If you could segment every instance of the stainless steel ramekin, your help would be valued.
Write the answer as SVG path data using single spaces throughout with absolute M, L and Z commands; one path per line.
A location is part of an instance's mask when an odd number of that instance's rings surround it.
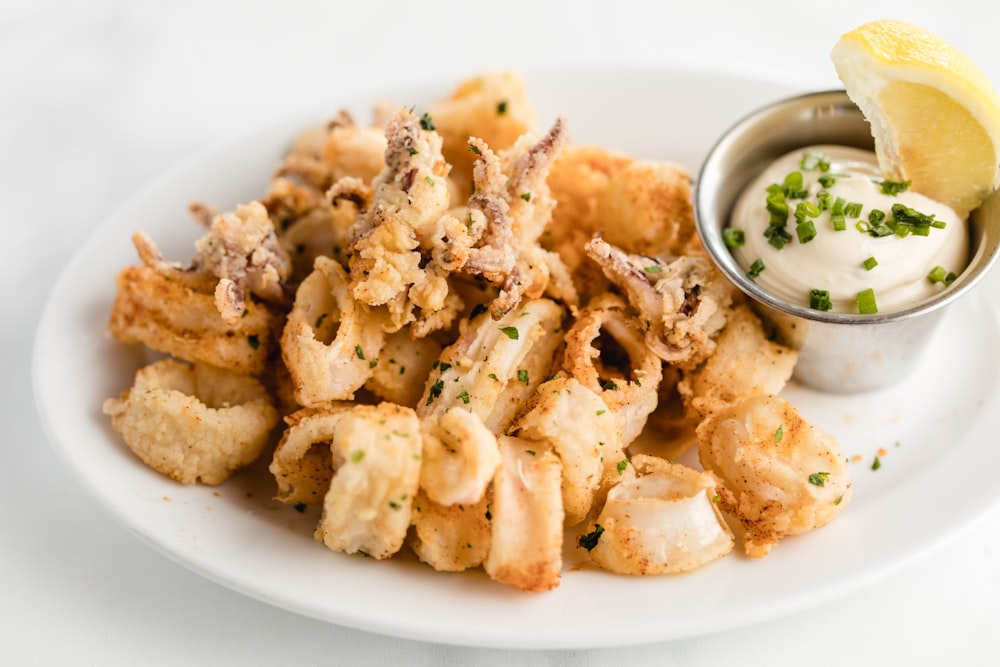
M 970 218 L 970 264 L 952 285 L 936 296 L 903 311 L 868 315 L 824 312 L 792 303 L 763 290 L 744 273 L 723 241 L 722 231 L 741 192 L 772 160 L 793 150 L 819 144 L 834 144 L 871 149 L 873 145 L 869 124 L 844 91 L 826 91 L 802 95 L 780 101 L 752 113 L 727 130 L 708 155 L 695 182 L 695 217 L 700 238 L 719 270 L 751 299 L 761 316 L 775 327 L 779 341 L 798 350 L 799 358 L 794 377 L 802 383 L 820 390 L 838 393 L 864 392 L 886 387 L 902 380 L 918 361 L 946 307 L 970 291 L 994 264 L 1000 244 L 1000 194 L 994 193 Z

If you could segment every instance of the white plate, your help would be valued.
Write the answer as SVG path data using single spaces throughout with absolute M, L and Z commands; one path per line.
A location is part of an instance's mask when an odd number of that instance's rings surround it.
M 265 602 L 341 625 L 417 639 L 469 645 L 536 648 L 592 647 L 663 640 L 718 631 L 786 614 L 855 590 L 927 551 L 1000 504 L 1000 453 L 989 417 L 998 413 L 1000 352 L 994 343 L 1000 335 L 994 279 L 953 308 L 912 378 L 898 387 L 858 397 L 830 397 L 793 386 L 785 393 L 811 420 L 838 435 L 845 454 L 863 459 L 850 466 L 856 494 L 852 503 L 833 524 L 813 533 L 783 541 L 767 558 L 755 561 L 735 554 L 689 575 L 630 578 L 572 566 L 584 560 L 570 545 L 560 588 L 546 594 L 526 594 L 492 582 L 482 573 L 440 574 L 410 558 L 383 562 L 333 553 L 311 539 L 315 516 L 271 501 L 274 488 L 262 465 L 218 488 L 180 486 L 144 467 L 128 452 L 101 413 L 101 402 L 128 387 L 144 355 L 116 344 L 105 331 L 117 270 L 137 261 L 129 239 L 133 230 L 143 230 L 160 243 L 169 258 L 187 259 L 199 231 L 186 214 L 186 203 L 198 199 L 225 208 L 261 195 L 273 167 L 296 131 L 346 106 L 365 119 L 372 100 L 346 99 L 210 152 L 169 173 L 128 202 L 91 237 L 65 269 L 48 302 L 39 325 L 34 356 L 35 391 L 41 416 L 52 442 L 96 497 L 143 540 L 205 577 Z M 543 124 L 564 113 L 575 143 L 595 142 L 643 158 L 670 159 L 696 170 L 715 137 L 746 111 L 794 91 L 785 85 L 715 72 L 648 68 L 560 69 L 525 76 Z M 400 104 L 420 104 L 447 93 L 454 81 L 389 96 Z M 880 447 L 886 449 L 879 471 L 869 468 Z

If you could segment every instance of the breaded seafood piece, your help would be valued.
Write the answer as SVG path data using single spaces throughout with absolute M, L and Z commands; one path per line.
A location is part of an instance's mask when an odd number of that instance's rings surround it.
M 726 513 L 734 515 L 744 527 L 744 552 L 753 557 L 764 557 L 783 537 L 803 533 L 826 524 L 849 504 L 851 493 L 846 461 L 834 437 L 806 421 L 792 405 L 782 398 L 766 395 L 754 395 L 712 415 L 697 428 L 700 462 L 719 482 L 720 506 Z
M 330 257 L 316 258 L 315 269 L 302 283 L 297 291 L 294 305 L 288 316 L 281 339 L 282 356 L 294 383 L 294 395 L 297 402 L 304 407 L 316 407 L 331 401 L 354 399 L 354 393 L 371 378 L 384 341 L 383 315 L 352 298 L 346 271 Z
M 354 177 L 370 184 L 386 165 L 384 156 L 387 145 L 383 127 L 376 123 L 369 125 L 362 125 L 356 122 L 349 112 L 342 111 L 338 116 L 327 124 L 325 139 L 320 150 L 322 162 L 328 171 L 331 184 L 345 177 Z
M 760 320 L 745 303 L 733 308 L 728 316 L 726 325 L 716 340 L 715 352 L 698 368 L 685 374 L 678 384 L 678 390 L 688 412 L 700 421 L 712 413 L 747 397 L 763 394 L 777 395 L 791 378 L 798 355 L 796 351 L 769 340 Z
M 453 407 L 440 416 L 434 415 L 423 418 L 420 425 L 423 445 L 420 475 L 420 486 L 428 498 L 435 503 L 445 506 L 477 503 L 484 497 L 500 463 L 500 456 L 495 434 L 487 428 L 476 414 L 460 407 Z
M 232 326 L 243 316 L 248 292 L 266 301 L 281 303 L 285 298 L 282 284 L 291 274 L 291 261 L 278 239 L 272 222 L 264 206 L 260 202 L 254 201 L 215 217 L 208 232 L 195 243 L 196 254 L 193 265 L 195 271 L 209 274 L 218 280 L 214 290 L 216 305 L 224 320 Z
M 536 443 L 509 436 L 499 436 L 502 461 L 494 480 L 491 506 L 491 545 L 483 566 L 492 579 L 534 593 L 558 587 L 562 566 L 563 518 L 560 487 L 562 478 L 560 460 L 553 452 Z
M 316 258 L 320 256 L 330 257 L 346 268 L 348 263 L 347 258 L 349 247 L 349 230 L 356 218 L 358 209 L 355 203 L 344 199 L 333 203 L 325 203 L 290 221 L 288 227 L 279 234 L 280 242 L 286 250 L 292 264 L 292 269 L 286 283 L 291 288 L 296 288 L 307 275 L 312 272 Z
M 407 537 L 407 544 L 421 561 L 439 571 L 458 572 L 481 565 L 489 550 L 491 542 L 490 499 L 488 493 L 475 504 L 441 505 L 430 500 L 424 491 L 420 489 L 414 502 L 412 518 L 412 528 Z
M 611 488 L 601 511 L 579 543 L 587 548 L 594 563 L 606 570 L 628 575 L 672 574 L 691 571 L 727 554 L 733 549 L 734 538 L 715 502 L 715 481 L 711 476 L 678 463 L 672 463 L 654 456 L 638 455 L 632 457 L 623 471 L 617 484 Z
M 627 253 L 600 238 L 594 238 L 587 245 L 588 254 L 601 266 L 608 279 L 624 291 L 631 306 L 637 310 L 645 325 L 645 342 L 662 360 L 682 368 L 693 368 L 714 351 L 714 338 L 725 324 L 726 313 L 732 301 L 734 289 L 705 257 L 683 256 L 668 260 Z
M 556 253 L 570 274 L 581 303 L 585 303 L 598 294 L 607 291 L 610 285 L 600 268 L 587 256 L 585 245 L 590 239 L 606 230 L 606 226 L 598 215 L 598 207 L 611 178 L 632 163 L 633 159 L 601 147 L 565 145 L 549 169 L 547 181 L 552 197 L 557 204 L 552 213 L 551 219 L 540 240 L 543 247 Z
M 524 403 L 550 373 L 554 356 L 561 342 L 558 332 L 562 325 L 564 309 L 552 300 L 542 298 L 523 302 L 499 321 L 495 321 L 484 312 L 462 324 L 462 330 L 455 342 L 444 350 L 427 380 L 423 395 L 416 409 L 421 418 L 442 415 L 454 406 L 474 412 L 493 433 L 505 433 Z
M 585 519 L 598 499 L 606 466 L 603 459 L 616 463 L 623 458 L 621 441 L 622 435 L 618 421 L 598 394 L 592 391 L 574 378 L 558 377 L 541 384 L 511 428 L 512 433 L 525 440 L 543 442 L 558 455 L 562 464 L 562 496 L 566 526 L 574 526 Z
M 389 558 L 401 548 L 410 525 L 413 500 L 417 493 L 420 470 L 421 441 L 418 421 L 413 410 L 384 402 L 377 406 L 357 405 L 341 416 L 334 427 L 332 449 L 336 470 L 325 498 L 320 520 L 314 536 L 332 550 L 350 554 L 361 553 L 380 560 Z
M 134 385 L 118 398 L 104 400 L 103 412 L 111 417 L 112 425 L 132 451 L 148 466 L 184 484 L 202 483 L 208 485 L 219 485 L 235 472 L 255 461 L 269 442 L 279 416 L 265 389 L 256 379 L 203 364 L 192 364 L 165 358 L 141 369 L 136 373 Z
M 189 266 L 183 268 L 180 263 L 165 260 L 155 243 L 143 233 L 137 232 L 132 236 L 133 243 L 143 264 L 170 279 L 200 292 L 213 292 L 218 313 L 227 324 L 234 325 L 243 317 L 249 294 L 280 305 L 285 299 L 283 283 L 291 273 L 291 261 L 278 239 L 272 222 L 265 207 L 257 200 L 238 207 L 233 211 L 215 215 L 207 232 L 195 242 L 196 255 Z
M 537 298 L 547 293 L 572 306 L 577 302 L 576 292 L 568 271 L 557 254 L 540 247 L 539 239 L 551 219 L 556 202 L 551 196 L 546 180 L 550 168 L 566 141 L 565 120 L 559 117 L 547 133 L 537 141 L 530 135 L 521 136 L 511 149 L 497 153 L 478 137 L 469 138 L 469 148 L 477 156 L 473 175 L 475 191 L 468 201 L 468 210 L 480 212 L 486 221 L 486 229 L 479 244 L 471 250 L 463 269 L 466 273 L 483 277 L 500 289 L 500 294 L 489 307 L 494 318 L 498 319 L 515 307 L 523 298 Z
M 562 354 L 562 368 L 585 387 L 599 396 L 617 420 L 621 434 L 621 447 L 625 447 L 635 439 L 642 430 L 650 413 L 656 408 L 659 384 L 662 378 L 662 362 L 645 344 L 643 332 L 638 323 L 627 314 L 627 304 L 619 297 L 610 292 L 597 297 L 582 310 L 565 335 L 565 348 Z
M 274 452 L 269 468 L 278 485 L 277 500 L 290 504 L 321 504 L 329 488 L 334 472 L 334 464 L 331 449 L 335 428 L 341 417 L 354 406 L 350 403 L 335 403 L 320 409 L 301 409 L 285 418 L 286 429 Z
M 260 302 L 251 299 L 244 303 L 245 312 L 235 323 L 229 324 L 219 314 L 213 294 L 199 291 L 181 281 L 171 279 L 171 275 L 145 265 L 135 265 L 124 269 L 116 277 L 117 291 L 108 326 L 111 335 L 121 343 L 132 344 L 141 343 L 156 351 L 166 353 L 185 360 L 204 363 L 242 373 L 260 375 L 266 370 L 269 353 L 274 348 L 280 316 Z
M 474 156 L 468 151 L 467 142 L 470 136 L 479 137 L 496 150 L 510 148 L 520 136 L 530 132 L 537 132 L 537 114 L 527 94 L 524 82 L 519 75 L 508 71 L 484 74 L 464 81 L 447 97 L 436 102 L 428 107 L 428 114 L 443 140 L 443 156 L 452 167 L 454 179 L 461 189 L 463 199 L 472 193 L 472 176 Z
M 381 351 L 371 375 L 365 384 L 365 388 L 386 401 L 413 408 L 417 406 L 428 378 L 443 349 L 443 345 L 435 337 L 427 336 L 413 339 L 409 326 L 397 332 L 386 335 Z
M 351 231 L 352 253 L 350 259 L 351 290 L 354 298 L 370 306 L 386 305 L 391 316 L 391 331 L 395 331 L 420 317 L 423 312 L 431 314 L 457 305 L 449 299 L 448 272 L 431 259 L 433 248 L 447 246 L 448 240 L 468 233 L 465 224 L 446 214 L 451 204 L 447 177 L 450 167 L 441 157 L 441 139 L 435 132 L 423 129 L 420 120 L 406 108 L 393 115 L 386 129 L 385 169 L 372 181 L 373 196 L 370 205 L 362 211 Z M 450 320 L 441 323 L 446 327 Z
M 596 215 L 600 221 L 603 238 L 609 243 L 620 248 L 626 253 L 650 256 L 677 256 L 693 254 L 693 250 L 701 250 L 694 222 L 690 173 L 679 165 L 658 161 L 636 161 L 611 176 L 598 202 Z

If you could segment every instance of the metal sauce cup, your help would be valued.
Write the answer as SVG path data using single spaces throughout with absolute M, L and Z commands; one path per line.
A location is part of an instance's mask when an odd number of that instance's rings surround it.
M 701 240 L 718 269 L 748 297 L 764 320 L 774 326 L 777 340 L 799 351 L 794 378 L 815 389 L 838 393 L 854 393 L 880 389 L 902 380 L 917 363 L 946 307 L 970 291 L 994 263 L 1000 243 L 1000 193 L 995 192 L 970 218 L 970 259 L 968 266 L 950 286 L 932 298 L 899 312 L 865 315 L 820 311 L 789 302 L 768 293 L 747 277 L 721 237 L 737 199 L 749 182 L 775 159 L 797 149 L 819 144 L 834 144 L 873 150 L 873 141 L 867 120 L 843 90 L 805 94 L 774 103 L 745 117 L 725 133 L 708 154 L 695 183 L 695 220 Z

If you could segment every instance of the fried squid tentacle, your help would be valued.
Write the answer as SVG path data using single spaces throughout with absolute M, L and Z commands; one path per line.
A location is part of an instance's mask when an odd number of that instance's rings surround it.
M 435 132 L 422 129 L 420 119 L 404 108 L 393 116 L 386 129 L 385 169 L 372 181 L 372 203 L 359 217 L 351 231 L 353 251 L 350 260 L 351 289 L 355 298 L 370 306 L 386 305 L 391 315 L 391 332 L 416 319 L 415 308 L 434 312 L 446 307 L 449 288 L 446 279 L 447 272 L 429 260 L 434 245 L 444 243 L 447 235 L 441 228 L 462 229 L 461 225 L 449 223 L 447 213 L 450 200 L 447 178 L 449 167 L 441 155 L 441 139 Z
M 528 136 L 520 138 L 512 148 L 499 154 L 493 152 L 482 139 L 470 138 L 469 146 L 478 157 L 473 172 L 475 191 L 468 201 L 469 209 L 480 212 L 486 221 L 486 230 L 471 250 L 464 270 L 468 273 L 482 276 L 500 288 L 500 294 L 490 308 L 496 320 L 515 307 L 523 298 L 536 298 L 547 292 L 556 294 L 569 305 L 576 305 L 576 294 L 567 270 L 558 255 L 542 248 L 537 241 L 551 220 L 555 204 L 546 181 L 550 168 L 566 141 L 565 121 L 559 117 L 550 129 L 538 142 L 530 143 Z M 553 272 L 558 279 L 550 286 Z
M 725 324 L 726 311 L 732 302 L 732 288 L 704 257 L 684 256 L 667 261 L 640 255 L 630 255 L 600 238 L 593 238 L 586 246 L 587 254 L 599 264 L 607 277 L 625 293 L 629 302 L 639 313 L 646 325 L 645 343 L 664 361 L 683 368 L 695 367 L 714 350 L 714 337 Z

